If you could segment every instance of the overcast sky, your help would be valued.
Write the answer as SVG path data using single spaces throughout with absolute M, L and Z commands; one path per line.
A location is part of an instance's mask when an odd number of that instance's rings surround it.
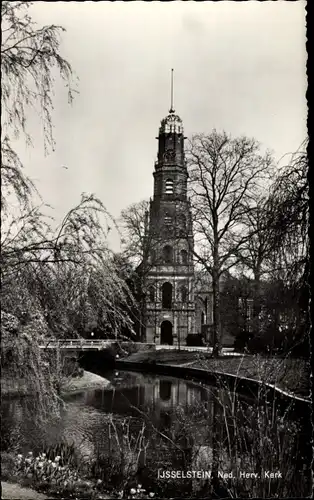
M 225 131 L 235 136 L 245 134 L 255 138 L 274 153 L 276 160 L 286 153 L 297 149 L 306 136 L 306 99 L 305 2 L 272 1 L 224 2 L 103 2 L 37 2 L 31 9 L 32 16 L 39 24 L 60 24 L 68 30 L 63 34 L 62 54 L 72 65 L 79 79 L 79 92 L 72 106 L 68 106 L 66 93 L 60 81 L 56 83 L 54 121 L 57 146 L 55 152 L 45 158 L 40 131 L 34 126 L 35 147 L 22 155 L 28 173 L 35 181 L 46 202 L 55 207 L 55 216 L 59 218 L 79 201 L 81 192 L 95 193 L 114 216 L 118 217 L 121 210 L 130 204 L 153 195 L 152 173 L 157 152 L 157 136 L 160 120 L 167 114 L 170 104 L 170 68 L 175 70 L 174 107 L 183 120 L 186 136 L 200 132 L 208 133 L 214 128 Z M 112 246 L 118 251 L 118 237 L 113 237 Z

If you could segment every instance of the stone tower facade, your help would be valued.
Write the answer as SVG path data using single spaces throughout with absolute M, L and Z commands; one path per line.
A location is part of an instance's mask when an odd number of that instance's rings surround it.
M 146 236 L 149 250 L 149 263 L 146 284 L 146 342 L 153 342 L 159 344 L 186 345 L 187 335 L 195 333 L 194 269 L 191 250 L 193 246 L 192 222 L 190 205 L 187 195 L 187 183 L 188 175 L 184 153 L 184 133 L 182 121 L 171 107 L 168 115 L 161 122 L 158 138 L 158 153 L 154 173 L 154 195 L 150 202 L 150 206 Z

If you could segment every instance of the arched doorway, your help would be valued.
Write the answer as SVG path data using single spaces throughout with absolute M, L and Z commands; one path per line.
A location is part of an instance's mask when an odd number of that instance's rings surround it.
M 163 344 L 173 345 L 172 325 L 173 324 L 169 321 L 163 321 L 161 324 L 161 332 L 160 343 Z

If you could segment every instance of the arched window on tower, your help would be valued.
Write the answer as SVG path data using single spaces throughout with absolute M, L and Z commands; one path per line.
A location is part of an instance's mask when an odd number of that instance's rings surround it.
M 171 283 L 167 282 L 162 285 L 162 308 L 167 309 L 171 309 L 172 303 L 172 287 Z
M 183 251 L 182 249 L 180 253 L 181 259 L 181 263 L 183 264 L 187 264 L 188 260 L 188 255 L 187 251 L 183 249 Z
M 173 249 L 170 245 L 166 245 L 163 249 L 163 258 L 164 262 L 168 264 L 173 262 Z
M 167 179 L 165 183 L 165 193 L 168 194 L 173 194 L 174 190 L 174 183 L 172 179 Z
M 148 290 L 149 301 L 151 302 L 155 302 L 155 290 L 153 286 L 150 286 Z
M 182 286 L 180 290 L 181 302 L 186 303 L 188 298 L 188 291 L 186 287 L 184 286 Z

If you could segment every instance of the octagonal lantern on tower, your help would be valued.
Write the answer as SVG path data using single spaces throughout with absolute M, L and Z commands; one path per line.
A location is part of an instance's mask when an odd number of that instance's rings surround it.
M 160 134 L 165 133 L 172 133 L 183 134 L 183 124 L 181 118 L 176 114 L 175 113 L 174 109 L 171 108 L 168 115 L 161 121 L 161 125 L 159 131 Z

